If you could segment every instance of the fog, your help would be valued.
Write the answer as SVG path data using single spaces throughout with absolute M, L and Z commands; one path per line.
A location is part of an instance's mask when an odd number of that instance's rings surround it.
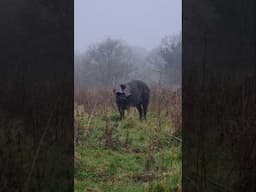
M 168 85 L 181 86 L 181 23 L 182 17 L 180 0 L 82 0 L 75 0 L 75 7 L 75 89 L 81 90 L 93 87 L 105 87 L 109 88 L 126 81 L 133 79 L 139 79 L 151 84 L 162 83 Z
M 121 39 L 129 42 L 129 44 L 146 48 L 151 49 L 159 45 L 159 42 L 164 36 L 178 34 L 181 30 L 181 0 L 75 0 L 75 50 L 81 52 L 85 51 L 90 44 L 101 41 L 109 37 L 116 39 Z

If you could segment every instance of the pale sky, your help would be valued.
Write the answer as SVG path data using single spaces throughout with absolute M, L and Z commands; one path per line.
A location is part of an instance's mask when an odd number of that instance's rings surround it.
M 159 45 L 162 38 L 167 35 L 175 35 L 181 32 L 181 26 L 182 12 L 181 8 L 182 2 L 181 0 L 75 0 L 75 51 L 81 52 L 85 51 L 90 44 L 99 42 L 107 38 L 120 39 L 124 40 L 130 45 L 143 47 L 149 49 L 151 49 Z

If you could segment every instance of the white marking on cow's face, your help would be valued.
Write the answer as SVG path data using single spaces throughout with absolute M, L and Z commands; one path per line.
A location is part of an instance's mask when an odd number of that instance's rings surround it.
M 129 85 L 126 85 L 125 89 L 123 91 L 126 96 L 127 97 L 131 95 L 131 89 Z

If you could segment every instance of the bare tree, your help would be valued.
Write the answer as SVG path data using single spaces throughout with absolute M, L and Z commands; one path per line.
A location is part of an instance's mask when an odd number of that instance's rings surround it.
M 165 71 L 167 75 L 169 83 L 175 84 L 177 85 L 181 85 L 181 47 L 182 49 L 181 35 L 176 35 L 178 36 L 167 36 L 162 39 L 160 47 L 160 54 L 164 60 L 165 62 Z
M 96 85 L 109 87 L 114 86 L 117 82 L 122 81 L 128 79 L 129 75 L 135 68 L 133 64 L 133 56 L 128 46 L 126 46 L 122 41 L 116 40 L 108 39 L 100 43 L 92 45 L 89 47 L 81 64 L 85 70 L 84 71 L 84 77 L 82 80 L 85 84 L 89 85 L 91 84 L 95 86 Z

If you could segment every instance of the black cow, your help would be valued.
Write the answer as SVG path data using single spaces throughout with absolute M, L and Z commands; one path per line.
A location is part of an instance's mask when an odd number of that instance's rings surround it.
M 131 106 L 136 107 L 139 113 L 139 115 L 141 121 L 143 116 L 145 120 L 146 118 L 149 101 L 150 95 L 150 90 L 148 86 L 142 81 L 138 80 L 133 80 L 125 84 L 120 84 L 120 90 L 116 90 L 116 89 L 113 90 L 115 94 L 116 98 L 116 102 L 118 109 L 119 110 L 121 119 L 125 118 L 124 117 L 124 111 L 128 109 Z

